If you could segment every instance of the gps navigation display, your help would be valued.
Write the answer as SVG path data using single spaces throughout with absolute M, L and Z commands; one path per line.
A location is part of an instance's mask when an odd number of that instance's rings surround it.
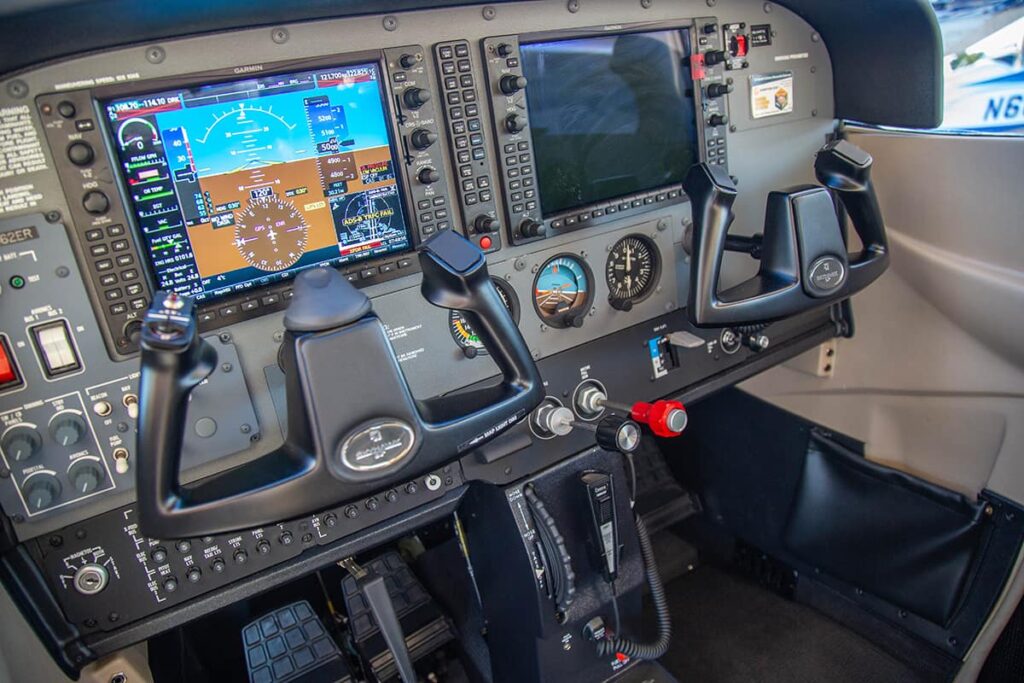
M 105 103 L 114 145 L 158 287 L 204 300 L 284 279 L 309 266 L 346 264 L 410 248 L 410 238 L 401 204 L 379 66 L 372 63 L 181 89 Z

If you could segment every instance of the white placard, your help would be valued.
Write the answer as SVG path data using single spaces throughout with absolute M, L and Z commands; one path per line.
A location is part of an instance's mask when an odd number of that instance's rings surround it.
M 794 106 L 793 73 L 788 71 L 775 73 L 750 76 L 750 97 L 752 118 L 757 119 L 794 112 Z

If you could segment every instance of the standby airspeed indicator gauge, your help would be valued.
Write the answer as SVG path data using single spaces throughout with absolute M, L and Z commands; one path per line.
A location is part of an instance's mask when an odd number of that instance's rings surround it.
M 614 244 L 609 254 L 606 264 L 606 280 L 609 290 L 609 304 L 617 310 L 628 311 L 635 304 L 647 298 L 655 288 L 660 274 L 660 260 L 657 248 L 651 240 L 646 237 L 634 234 L 626 236 Z
M 473 327 L 462 312 L 453 309 L 449 311 L 449 328 L 452 336 L 456 343 L 467 357 L 472 358 L 481 354 L 487 354 L 482 341 Z M 496 278 L 491 278 L 502 302 L 518 325 L 519 319 L 519 302 L 510 285 L 504 281 Z

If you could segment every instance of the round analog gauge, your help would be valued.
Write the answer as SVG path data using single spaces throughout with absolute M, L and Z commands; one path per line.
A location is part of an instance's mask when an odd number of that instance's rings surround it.
M 469 358 L 481 354 L 488 354 L 481 340 L 462 312 L 454 309 L 449 311 L 449 328 L 452 336 L 456 343 Z M 517 297 L 511 287 L 504 281 L 496 278 L 492 278 L 498 294 L 506 308 L 512 316 L 517 325 L 519 321 L 519 305 Z
M 274 196 L 267 196 L 252 200 L 245 209 L 236 215 L 235 230 L 235 245 L 241 255 L 251 266 L 264 271 L 277 272 L 294 265 L 303 255 L 307 244 L 308 230 L 304 217 L 293 205 Z
M 606 263 L 606 279 L 609 290 L 609 303 L 618 310 L 630 310 L 634 304 L 647 298 L 656 286 L 660 273 L 660 261 L 656 246 L 646 237 L 639 235 L 630 235 L 621 239 L 613 245 Z
M 534 303 L 538 314 L 545 323 L 555 328 L 580 327 L 590 309 L 593 291 L 591 274 L 587 265 L 575 256 L 564 255 L 557 256 L 546 262 L 540 270 L 534 283 Z

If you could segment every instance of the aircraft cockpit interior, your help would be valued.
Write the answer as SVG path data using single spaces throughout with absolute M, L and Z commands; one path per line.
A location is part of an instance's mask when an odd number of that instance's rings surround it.
M 907 682 L 1024 681 L 1024 192 L 1024 3 L 1017 0 L 366 0 L 178 0 L 16 0 L 0 10 L 0 681 L 116 683 Z

